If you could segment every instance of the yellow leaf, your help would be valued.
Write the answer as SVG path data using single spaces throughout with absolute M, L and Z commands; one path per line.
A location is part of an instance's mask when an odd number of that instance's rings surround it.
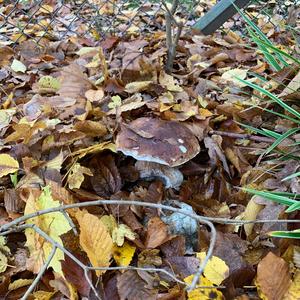
M 121 246 L 125 243 L 124 242 L 125 237 L 130 240 L 134 240 L 135 239 L 135 235 L 133 231 L 126 225 L 124 224 L 120 224 L 119 226 L 113 229 L 112 234 L 112 238 L 113 242 L 117 244 L 117 246 Z
M 90 154 L 94 154 L 105 150 L 109 150 L 113 152 L 116 152 L 116 148 L 115 144 L 108 142 L 104 142 L 102 143 L 93 145 L 89 147 L 78 150 L 72 153 L 72 156 L 78 156 L 78 159 L 80 159 L 84 157 L 85 155 Z
M 227 278 L 229 275 L 229 268 L 223 260 L 216 256 L 212 256 L 208 262 L 205 268 L 203 273 L 206 278 L 214 284 L 219 285 L 221 284 L 223 280 Z M 199 252 L 201 253 L 197 253 L 197 258 L 198 258 L 202 261 L 204 260 L 206 256 L 206 252 Z
M 11 68 L 14 72 L 18 72 L 25 73 L 27 69 L 25 65 L 20 61 L 16 59 L 14 59 L 12 63 Z
M 6 238 L 4 236 L 0 236 L 0 273 L 4 272 L 7 268 L 8 264 L 8 260 L 7 255 L 11 255 L 10 248 L 6 246 Z
M 290 286 L 287 292 L 284 296 L 283 300 L 291 300 L 300 299 L 300 270 L 298 269 L 295 274 L 291 285 Z
M 113 249 L 113 242 L 105 226 L 98 217 L 89 213 L 86 211 L 82 211 L 78 210 L 76 214 L 76 218 L 80 226 L 80 244 L 83 249 L 86 253 L 93 267 L 108 267 L 110 264 L 110 260 L 112 255 Z M 98 277 L 106 271 L 97 270 L 96 273 Z
M 113 252 L 113 256 L 118 266 L 129 266 L 130 263 L 132 259 L 136 249 L 136 247 L 130 245 L 130 244 L 126 242 L 120 247 L 114 245 Z
M 57 156 L 47 162 L 45 165 L 47 168 L 52 169 L 59 171 L 60 171 L 62 164 L 64 160 L 64 159 L 63 155 L 62 150 Z
M 22 287 L 30 285 L 33 281 L 33 279 L 18 279 L 13 282 L 9 284 L 8 289 L 10 291 L 12 291 Z
M 100 218 L 101 222 L 105 225 L 107 229 L 110 234 L 111 236 L 113 231 L 117 226 L 117 223 L 113 215 L 105 215 Z
M 131 94 L 131 93 L 135 93 L 143 91 L 153 82 L 151 81 L 135 81 L 137 82 L 133 82 L 126 84 L 125 89 L 125 91 Z
M 255 221 L 258 214 L 264 207 L 264 206 L 255 202 L 255 198 L 257 198 L 257 196 L 253 196 L 248 203 L 246 208 L 244 212 L 244 216 L 243 219 L 249 221 Z M 254 225 L 254 223 L 250 223 L 244 225 L 245 232 L 247 236 L 251 235 Z
M 166 87 L 168 91 L 175 92 L 182 92 L 183 90 L 176 82 L 173 76 L 168 74 L 163 71 L 161 71 L 159 77 L 159 82 L 162 86 Z
M 49 14 L 53 13 L 54 9 L 55 8 L 47 4 L 43 4 L 42 6 L 41 4 L 39 11 L 40 13 Z
M 84 175 L 93 176 L 93 174 L 89 168 L 81 166 L 79 163 L 75 163 L 70 170 L 70 172 L 68 176 L 68 184 L 70 189 L 79 189 L 81 185 L 84 180 Z
M 221 292 L 219 291 L 215 288 L 197 288 L 187 293 L 189 294 L 188 295 L 188 300 L 212 300 L 210 299 L 219 300 L 223 300 L 224 298 Z M 199 281 L 198 284 L 199 285 L 207 287 L 212 286 L 212 282 L 211 282 L 206 278 L 202 276 Z M 194 275 L 191 275 L 185 278 L 184 277 L 184 281 L 189 284 L 191 284 L 193 279 Z
M 38 291 L 31 294 L 34 296 L 34 300 L 48 300 L 52 299 L 53 295 L 57 292 L 50 292 L 42 291 Z
M 8 259 L 5 254 L 4 255 L 1 251 L 0 254 L 0 273 L 2 273 L 7 269 L 8 263 Z
M 61 245 L 63 245 L 62 241 L 60 237 L 63 234 L 69 231 L 71 227 L 65 216 L 60 212 L 53 212 L 26 220 L 26 224 L 34 224 L 48 235 L 54 240 Z M 39 272 L 42 265 L 48 258 L 52 250 L 52 244 L 44 240 L 34 229 L 28 228 L 25 230 L 26 240 L 27 238 L 26 245 L 28 247 L 30 254 L 29 265 L 31 270 L 35 273 Z M 37 211 L 60 206 L 59 201 L 54 201 L 51 194 L 50 187 L 46 186 L 38 198 L 32 193 L 28 197 L 25 208 L 24 215 L 36 212 Z M 49 267 L 52 267 L 55 272 L 62 274 L 61 263 L 60 261 L 64 259 L 64 253 L 59 249 L 57 249 L 54 256 L 50 262 Z
M 19 165 L 18 161 L 14 159 L 14 158 L 7 154 L 0 154 L 0 177 L 2 177 L 12 173 L 14 173 L 19 170 Z

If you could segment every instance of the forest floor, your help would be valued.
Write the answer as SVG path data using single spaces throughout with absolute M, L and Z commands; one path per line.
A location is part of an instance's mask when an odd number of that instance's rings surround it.
M 163 14 L 156 14 L 154 20 L 145 15 L 129 27 L 123 37 L 109 36 L 101 39 L 95 30 L 89 35 L 68 36 L 54 40 L 52 33 L 60 29 L 54 27 L 36 44 L 35 40 L 44 34 L 38 25 L 27 28 L 26 35 L 14 32 L 10 24 L 1 28 L 1 33 L 17 43 L 0 40 L 0 233 L 0 299 L 89 299 L 119 300 L 222 299 L 300 299 L 300 249 L 299 239 L 273 237 L 270 232 L 287 237 L 299 237 L 300 218 L 298 201 L 300 197 L 299 171 L 300 111 L 299 103 L 300 69 L 297 32 L 288 28 L 297 28 L 296 18 L 291 11 L 284 16 L 274 13 L 271 21 L 262 14 L 255 22 L 271 43 L 287 55 L 280 61 L 275 50 L 261 51 L 245 31 L 245 23 L 241 18 L 225 23 L 225 27 L 209 37 L 184 29 L 179 42 L 172 72 L 168 74 L 164 69 L 167 53 Z M 39 22 L 56 9 L 56 1 L 50 1 L 37 13 Z M 66 5 L 59 16 L 66 19 L 71 13 Z M 26 20 L 20 7 L 15 13 L 20 22 Z M 87 30 L 83 20 L 77 31 L 83 33 Z M 12 7 L 1 8 L 1 14 L 8 15 Z M 200 287 L 194 289 L 200 275 Z M 186 283 L 194 288 L 186 291 Z

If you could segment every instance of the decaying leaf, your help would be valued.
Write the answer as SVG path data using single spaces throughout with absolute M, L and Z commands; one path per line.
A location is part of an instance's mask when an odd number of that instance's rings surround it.
M 107 230 L 105 225 L 101 221 L 100 219 L 86 211 L 78 211 L 76 214 L 76 218 L 80 226 L 80 244 L 82 248 L 87 254 L 91 262 L 94 267 L 108 267 L 110 264 L 110 260 L 112 256 L 113 252 L 113 243 L 112 239 Z M 96 273 L 98 277 L 106 271 L 98 270 L 97 269 Z
M 119 295 L 121 300 L 139 300 L 143 299 L 152 300 L 156 300 L 157 298 L 157 290 L 153 289 L 154 288 L 150 289 L 146 288 L 146 282 L 139 276 L 137 272 L 132 270 L 129 270 L 118 276 L 117 281 L 117 286 Z
M 169 237 L 167 224 L 163 223 L 159 217 L 154 217 L 149 220 L 147 228 L 147 235 L 145 245 L 148 248 L 155 248 L 159 246 L 165 242 L 168 238 Z
M 30 254 L 30 259 L 28 262 L 28 268 L 34 271 L 34 273 L 38 273 L 43 264 L 49 256 L 53 247 L 50 242 L 46 241 L 33 229 L 27 228 L 25 231 L 27 241 L 26 242 L 26 246 L 28 247 Z M 35 225 L 45 232 L 47 234 L 54 240 L 61 245 L 63 244 L 60 236 L 70 230 L 71 226 L 65 216 L 60 212 L 53 212 L 27 220 L 26 223 Z M 53 200 L 49 186 L 45 187 L 40 195 L 36 193 L 30 193 L 29 197 L 27 200 L 25 208 L 24 215 L 37 212 L 37 211 L 60 206 L 59 202 Z M 61 266 L 61 262 L 64 258 L 64 254 L 60 249 L 56 249 L 55 255 L 48 266 L 53 268 L 55 272 L 62 274 Z
M 273 300 L 282 299 L 285 294 L 289 288 L 291 283 L 291 279 L 289 271 L 288 264 L 281 258 L 277 256 L 270 251 L 258 264 L 257 273 L 256 284 L 260 296 L 268 299 Z
M 125 238 L 126 238 L 132 241 L 135 239 L 135 235 L 133 231 L 126 225 L 125 224 L 121 224 L 119 225 L 113 229 L 112 234 L 112 239 L 115 244 L 120 247 L 124 244 Z

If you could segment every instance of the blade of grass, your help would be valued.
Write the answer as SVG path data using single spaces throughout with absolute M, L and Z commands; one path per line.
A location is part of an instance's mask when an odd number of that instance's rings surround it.
M 267 154 L 269 153 L 285 140 L 285 139 L 294 134 L 300 130 L 300 128 L 291 128 L 282 135 L 270 146 L 267 148 L 266 153 Z
M 295 211 L 300 209 L 300 202 L 296 203 L 287 208 L 286 211 L 288 213 Z
M 296 203 L 298 203 L 298 201 L 290 199 L 288 197 L 277 195 L 273 193 L 265 191 L 261 191 L 253 189 L 247 188 L 243 188 L 243 190 L 250 193 L 255 195 L 260 196 L 269 200 L 285 205 L 290 206 Z
M 274 232 L 270 232 L 269 235 L 274 237 L 285 238 L 290 238 L 299 239 L 300 237 L 300 231 L 272 231 Z
M 296 172 L 296 173 L 290 175 L 282 179 L 281 181 L 286 181 L 292 179 L 296 177 L 299 177 L 300 176 L 300 172 Z
M 276 96 L 270 92 L 259 86 L 253 83 L 246 80 L 242 79 L 238 77 L 234 77 L 238 80 L 242 82 L 248 86 L 259 92 L 260 92 L 274 101 L 278 104 L 283 108 L 288 111 L 295 116 L 300 119 L 300 113 L 291 107 Z
M 278 138 L 275 134 L 275 137 L 273 134 L 263 130 L 253 127 L 249 125 L 244 124 L 237 122 L 235 122 L 245 128 L 254 132 L 259 133 L 264 136 L 274 138 L 276 138 L 274 139 Z M 280 134 L 279 136 L 281 136 Z

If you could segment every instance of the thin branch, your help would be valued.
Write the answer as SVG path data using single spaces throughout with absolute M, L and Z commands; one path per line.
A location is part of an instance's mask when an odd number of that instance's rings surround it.
M 56 252 L 57 247 L 53 246 L 51 251 L 47 259 L 40 270 L 38 274 L 25 293 L 21 299 L 22 300 L 26 300 L 37 285 L 42 277 L 44 273 L 48 267 Z
M 255 135 L 247 134 L 242 134 L 230 132 L 224 131 L 211 130 L 211 131 L 207 132 L 211 135 L 215 134 L 218 135 L 229 137 L 236 139 L 246 139 L 259 142 L 272 143 L 275 141 L 273 138 L 269 138 Z
M 91 201 L 69 204 L 42 210 L 22 216 L 4 225 L 0 226 L 0 233 L 9 230 L 12 227 L 24 222 L 29 219 L 49 213 L 56 212 L 61 212 L 68 209 L 85 207 L 89 206 L 110 205 L 132 205 L 141 206 L 160 209 L 163 210 L 163 209 L 183 214 L 187 216 L 195 219 L 200 222 L 203 221 L 210 221 L 215 223 L 239 225 L 255 223 L 293 223 L 300 222 L 300 220 L 290 220 L 286 219 L 276 220 L 265 220 L 267 219 L 250 221 L 248 220 L 234 220 L 226 218 L 210 217 L 199 216 L 194 213 L 190 213 L 184 210 L 185 209 L 180 209 L 169 206 L 147 202 L 138 201 L 116 200 L 94 200 L 96 201 Z

